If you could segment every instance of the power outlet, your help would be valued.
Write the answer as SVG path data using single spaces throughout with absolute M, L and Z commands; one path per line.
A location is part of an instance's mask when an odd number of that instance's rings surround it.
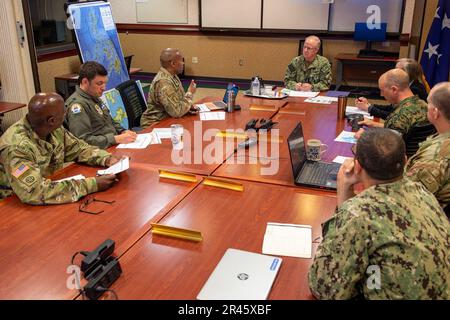
M 199 61 L 198 57 L 192 57 L 192 62 L 193 64 L 197 64 Z
M 244 66 L 244 59 L 242 58 L 240 59 L 239 60 L 239 66 Z

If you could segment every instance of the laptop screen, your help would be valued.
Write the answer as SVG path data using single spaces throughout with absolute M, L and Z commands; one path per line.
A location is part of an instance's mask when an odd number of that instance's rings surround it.
M 294 175 L 294 179 L 296 179 L 304 164 L 307 159 L 306 154 L 306 149 L 304 139 L 301 122 L 299 122 L 292 132 L 288 138 L 288 143 L 293 173 Z

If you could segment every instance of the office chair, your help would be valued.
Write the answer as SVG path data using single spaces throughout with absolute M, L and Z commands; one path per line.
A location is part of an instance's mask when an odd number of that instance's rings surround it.
M 423 142 L 427 137 L 437 132 L 433 124 L 429 123 L 419 125 L 412 127 L 404 137 L 406 148 L 406 153 L 409 158 L 416 153 L 419 147 L 419 143 Z
M 133 80 L 128 80 L 121 84 L 116 88 L 119 92 L 123 101 L 126 111 L 128 117 L 129 127 L 136 131 L 140 131 L 140 120 L 142 113 L 146 110 L 147 106 L 146 102 L 143 96 L 140 91 L 138 84 Z
M 130 56 L 125 56 L 124 58 L 128 73 L 130 76 L 130 72 L 132 59 L 134 55 L 128 55 Z

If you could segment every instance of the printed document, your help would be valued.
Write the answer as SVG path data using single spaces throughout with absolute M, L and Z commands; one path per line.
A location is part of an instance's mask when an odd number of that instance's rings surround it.
M 288 256 L 303 258 L 312 258 L 312 226 L 306 225 L 275 223 L 269 222 L 267 225 L 264 237 L 262 253 L 266 254 Z
M 143 149 L 147 147 L 148 145 L 153 144 L 161 144 L 161 140 L 160 139 L 156 133 L 152 132 L 153 133 L 139 134 L 138 134 L 136 139 L 135 142 L 130 143 L 126 144 L 120 144 L 116 147 L 119 149 Z
M 351 106 L 347 106 L 346 109 L 346 115 L 353 114 L 360 114 L 364 116 L 364 117 L 369 119 L 373 119 L 373 116 L 369 116 L 371 115 L 367 112 L 359 109 L 359 108 Z
M 201 113 L 199 114 L 201 122 L 202 121 L 206 121 L 221 120 L 225 120 L 225 112 L 221 111 L 217 112 L 213 112 Z
M 355 132 L 342 131 L 339 135 L 334 141 L 341 142 L 356 144 L 357 141 L 355 137 Z
M 336 97 L 318 96 L 316 97 L 310 98 L 305 100 L 305 102 L 321 104 L 330 104 L 333 102 L 337 102 L 338 100 L 338 98 Z
M 303 91 L 298 91 L 286 89 L 284 89 L 280 92 L 287 94 L 291 97 L 296 97 L 313 98 L 317 96 L 318 96 L 319 92 Z
M 129 158 L 127 157 L 125 157 L 120 160 L 120 161 L 108 168 L 104 170 L 98 170 L 98 175 L 116 174 L 127 170 L 129 167 Z
M 86 178 L 84 175 L 80 174 L 78 175 L 76 175 L 71 177 L 65 178 L 59 180 L 53 181 L 55 182 L 59 182 L 71 180 L 82 180 Z
M 171 139 L 171 128 L 156 128 L 154 129 L 153 129 L 152 133 L 156 133 L 159 139 Z

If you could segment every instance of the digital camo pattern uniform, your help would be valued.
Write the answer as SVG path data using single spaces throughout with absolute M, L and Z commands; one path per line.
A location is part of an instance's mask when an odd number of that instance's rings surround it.
M 177 75 L 172 76 L 166 69 L 161 67 L 158 73 L 151 84 L 149 93 L 147 110 L 142 114 L 141 121 L 141 126 L 145 128 L 156 122 L 168 117 L 178 118 L 188 113 L 192 105 L 192 94 L 189 92 L 185 93 L 180 80 Z
M 311 64 L 308 65 L 303 55 L 293 59 L 287 68 L 284 80 L 285 87 L 294 91 L 296 83 L 308 83 L 312 85 L 312 91 L 321 91 L 328 90 L 330 87 L 332 77 L 331 66 L 327 58 L 317 55 Z
M 72 133 L 77 137 L 85 141 L 89 144 L 104 149 L 116 144 L 114 136 L 125 130 L 121 125 L 113 120 L 108 108 L 100 99 L 96 99 L 77 87 L 75 92 L 66 100 L 66 117 L 65 122 L 68 129 Z
M 309 272 L 309 283 L 311 290 L 316 297 L 323 299 L 345 299 L 365 297 L 367 299 L 450 299 L 450 257 L 449 253 L 450 241 L 450 224 L 434 196 L 419 183 L 404 179 L 392 183 L 373 186 L 344 202 L 331 219 L 323 224 L 323 240 L 317 250 L 313 264 Z M 374 278 L 371 273 L 367 274 L 369 266 L 379 267 L 379 286 L 372 286 Z
M 405 170 L 406 176 L 415 181 L 419 181 L 431 192 L 436 196 L 442 207 L 448 206 L 450 202 L 450 132 L 442 134 L 437 134 L 428 138 L 426 141 L 422 142 L 416 154 L 411 157 L 408 162 Z
M 0 196 L 4 197 L 15 193 L 22 202 L 33 204 L 53 204 L 74 202 L 86 195 L 97 191 L 97 184 L 94 177 L 77 181 L 73 180 L 60 182 L 54 182 L 46 178 L 57 170 L 62 168 L 64 163 L 72 161 L 83 162 L 92 165 L 105 165 L 106 160 L 110 155 L 107 151 L 89 145 L 61 127 L 51 133 L 47 141 L 40 139 L 31 127 L 28 121 L 25 117 L 8 129 L 0 139 L 0 180 L 2 192 Z
M 416 96 L 412 96 L 401 101 L 394 111 L 388 115 L 384 123 L 384 127 L 395 130 L 399 132 L 403 135 L 406 135 L 411 128 L 416 125 L 428 123 L 427 114 L 427 103 Z

